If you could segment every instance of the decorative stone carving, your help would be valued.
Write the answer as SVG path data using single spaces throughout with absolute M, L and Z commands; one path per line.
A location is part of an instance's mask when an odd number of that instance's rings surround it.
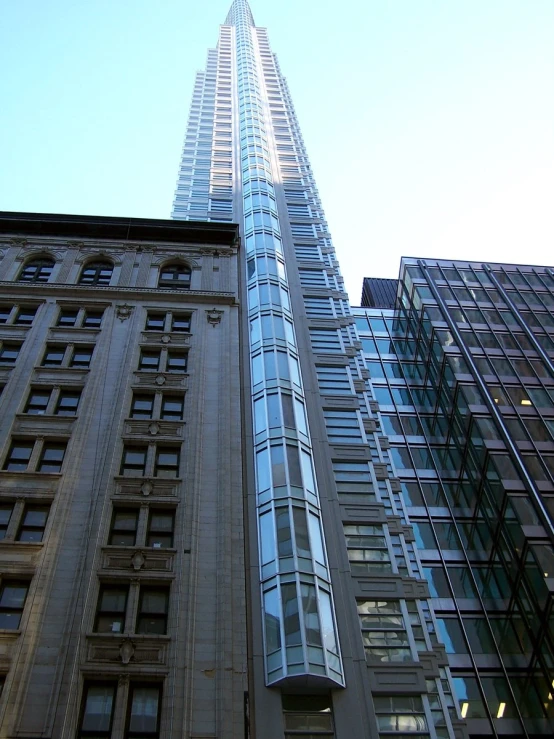
M 156 435 L 160 432 L 160 427 L 158 423 L 152 422 L 154 423 L 149 424 L 148 430 L 151 435 Z
M 116 306 L 116 314 L 119 320 L 123 322 L 129 318 L 135 306 L 131 306 L 125 303 L 126 304 Z
M 131 564 L 134 570 L 138 571 L 145 565 L 146 560 L 142 552 L 138 551 L 133 555 L 131 560 Z
M 155 380 L 156 385 L 161 386 L 162 386 L 165 384 L 166 380 L 166 378 L 162 375 L 158 375 Z
M 119 651 L 121 662 L 125 665 L 129 664 L 135 653 L 135 649 L 133 643 L 129 640 L 125 640 L 121 645 Z
M 153 491 L 153 486 L 152 482 L 148 481 L 145 481 L 141 486 L 140 490 L 143 495 L 146 496 L 150 495 Z
M 171 336 L 167 334 L 165 334 L 161 336 L 161 342 L 165 344 L 169 344 L 171 341 Z
M 210 310 L 206 310 L 206 316 L 209 323 L 214 327 L 221 322 L 222 314 L 223 316 L 224 311 L 219 310 L 215 309 Z

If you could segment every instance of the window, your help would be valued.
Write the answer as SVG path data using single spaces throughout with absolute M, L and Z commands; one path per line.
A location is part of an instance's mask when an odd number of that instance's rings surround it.
M 21 271 L 17 281 L 30 282 L 48 282 L 54 267 L 55 263 L 53 259 L 46 257 L 35 259 L 26 264 Z
M 90 328 L 100 328 L 103 316 L 103 311 L 97 310 L 85 310 L 83 318 L 83 327 Z
M 160 331 L 164 331 L 165 328 L 166 314 L 162 313 L 148 312 L 145 326 L 145 330 Z
M 161 685 L 151 684 L 131 683 L 130 689 L 125 739 L 157 739 L 160 735 Z
M 160 364 L 161 352 L 160 350 L 156 351 L 141 350 L 139 362 L 139 369 L 143 370 L 158 371 Z
M 135 508 L 114 508 L 112 519 L 111 528 L 108 542 L 110 545 L 125 546 L 134 546 L 136 542 L 136 536 L 137 532 L 139 511 Z
M 0 540 L 5 538 L 8 527 L 14 507 L 13 504 L 2 504 L 0 507 Z
M 174 517 L 174 512 L 161 510 L 151 509 L 148 523 L 147 542 L 147 546 L 155 548 L 171 548 L 173 545 Z
M 133 394 L 130 416 L 131 418 L 140 419 L 151 419 L 153 414 L 154 399 L 154 395 L 148 394 Z
M 168 351 L 167 356 L 167 372 L 186 372 L 187 368 L 187 352 Z
M 167 619 L 169 600 L 169 587 L 158 587 L 142 586 L 140 591 L 139 605 L 135 632 L 141 634 L 167 634 Z
M 129 585 L 102 585 L 100 588 L 94 631 L 101 633 L 120 633 L 124 631 L 125 627 L 125 617 L 127 601 L 129 589 Z
M 57 327 L 73 327 L 100 328 L 104 311 L 96 309 L 89 310 L 85 309 L 71 308 L 73 309 L 61 309 L 57 323 Z
M 55 415 L 68 416 L 76 415 L 80 399 L 81 393 L 78 391 L 68 391 L 62 390 L 59 395 L 55 410 Z
M 112 681 L 104 683 L 85 683 L 81 713 L 79 739 L 91 738 L 89 739 L 109 739 L 111 733 L 117 683 Z
M 79 311 L 76 309 L 72 310 L 61 310 L 58 318 L 57 325 L 59 327 L 72 327 L 76 325 L 78 315 Z
M 178 477 L 179 471 L 179 450 L 171 447 L 158 447 L 156 451 L 155 468 L 154 474 L 158 477 L 171 478 Z
M 285 729 L 285 739 L 317 739 L 317 737 L 334 737 L 334 727 L 330 695 L 290 695 L 282 694 L 282 701 L 283 714 Z
M 29 585 L 28 581 L 14 580 L 3 580 L 0 590 L 0 629 L 18 629 L 19 627 L 28 591 Z
M 316 368 L 320 392 L 323 394 L 336 395 L 352 394 L 352 389 L 346 367 L 317 366 Z
M 428 737 L 428 729 L 423 707 L 421 696 L 373 696 L 374 703 L 379 731 L 414 735 Z
M 181 263 L 167 265 L 161 269 L 158 283 L 158 287 L 162 287 L 176 289 L 190 289 L 191 275 L 191 269 L 187 266 Z
M 16 539 L 17 541 L 38 543 L 42 541 L 50 507 L 47 505 L 26 505 L 19 530 Z
M 344 531 L 348 552 L 348 556 L 353 575 L 369 575 L 386 573 L 390 574 L 392 570 L 391 560 L 384 532 L 383 525 L 344 525 Z
M 366 654 L 370 662 L 374 663 L 385 662 L 402 662 L 412 660 L 410 647 L 404 619 L 399 601 L 372 600 L 358 602 L 357 606 L 362 632 L 362 637 Z
M 47 345 L 42 361 L 42 366 L 51 367 L 57 366 L 61 366 L 63 362 L 65 354 L 65 346 Z
M 43 445 L 41 454 L 37 470 L 43 472 L 49 472 L 60 473 L 67 444 L 63 443 L 48 442 Z
M 11 446 L 8 455 L 4 464 L 4 470 L 17 471 L 23 471 L 27 469 L 34 445 L 34 442 L 14 441 Z
M 360 427 L 360 423 L 356 412 L 345 410 L 338 411 L 328 410 L 324 410 L 324 414 L 328 438 L 330 443 L 363 443 L 362 433 Z
M 162 400 L 161 417 L 162 419 L 179 421 L 183 419 L 184 401 L 184 396 L 170 396 L 164 395 Z
M 22 307 L 18 309 L 14 323 L 16 325 L 30 325 L 32 324 L 37 311 L 37 307 L 31 308 Z
M 87 368 L 90 366 L 91 358 L 92 360 L 93 348 L 91 347 L 86 347 L 76 346 L 73 351 L 69 364 L 70 367 Z
M 144 476 L 146 467 L 147 447 L 125 446 L 123 451 L 123 455 L 120 473 L 121 475 L 129 477 Z
M 21 348 L 21 344 L 13 342 L 2 342 L 0 350 L 0 366 L 13 366 L 15 363 Z
M 190 330 L 191 317 L 190 314 L 184 314 L 173 313 L 171 316 L 171 330 L 175 332 L 189 332 Z
M 96 262 L 91 262 L 83 268 L 79 280 L 79 284 L 86 285 L 109 285 L 113 271 L 113 264 L 106 261 L 94 261 Z
M 31 390 L 25 408 L 24 412 L 28 414 L 37 415 L 41 415 L 45 413 L 50 399 L 51 391 L 49 390 Z

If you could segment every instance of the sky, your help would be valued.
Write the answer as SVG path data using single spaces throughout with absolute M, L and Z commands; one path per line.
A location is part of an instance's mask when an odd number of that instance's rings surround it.
M 256 24 L 269 28 L 269 40 L 288 82 L 351 301 L 358 305 L 363 276 L 396 277 L 401 255 L 554 265 L 554 0 L 250 0 Z M 231 0 L 3 0 L 0 33 L 0 210 L 169 218 L 195 71 L 204 67 L 207 47 L 213 47 Z

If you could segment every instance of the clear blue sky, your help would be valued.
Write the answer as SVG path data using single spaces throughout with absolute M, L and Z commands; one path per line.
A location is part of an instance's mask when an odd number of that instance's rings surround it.
M 362 275 L 396 276 L 400 255 L 414 255 L 554 264 L 554 0 L 250 0 L 257 24 L 269 28 L 270 40 L 288 80 L 352 302 L 358 304 Z M 216 43 L 218 25 L 224 21 L 231 0 L 4 0 L 0 35 L 0 210 L 11 210 L 168 218 L 195 71 L 204 66 L 206 49 Z

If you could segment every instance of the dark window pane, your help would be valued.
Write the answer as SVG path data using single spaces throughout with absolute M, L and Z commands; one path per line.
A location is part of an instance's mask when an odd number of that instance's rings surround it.
M 109 737 L 111 733 L 111 728 L 116 690 L 116 683 L 108 683 L 104 684 L 89 684 L 85 686 L 83 701 L 82 718 L 79 736 L 82 737 L 88 736 L 92 739 L 100 739 L 100 737 Z
M 136 541 L 136 533 L 138 522 L 138 510 L 122 508 L 114 510 L 110 535 L 108 544 L 120 546 L 134 546 Z
M 176 396 L 163 396 L 161 418 L 169 420 L 182 420 L 183 416 L 184 398 Z
M 0 629 L 15 629 L 19 628 L 21 618 L 28 590 L 28 582 L 12 580 L 14 581 L 7 580 L 2 583 L 0 590 Z
M 140 476 L 144 475 L 146 460 L 146 456 L 147 452 L 146 448 L 140 447 L 124 447 L 121 474 L 127 476 Z
M 142 395 L 135 394 L 133 398 L 131 409 L 131 418 L 148 419 L 152 418 L 154 399 L 153 395 Z
M 10 521 L 13 510 L 13 504 L 4 504 L 0 506 L 0 540 L 4 538 Z
M 55 412 L 57 415 L 68 416 L 76 415 L 80 399 L 81 393 L 79 392 L 62 391 L 59 396 Z
M 170 511 L 171 512 L 151 510 L 150 514 L 147 538 L 147 546 L 155 548 L 173 547 L 174 512 Z
M 141 587 L 136 633 L 166 634 L 169 593 L 168 588 Z
M 0 350 L 0 365 L 13 365 L 17 359 L 21 346 L 20 344 L 4 342 Z
M 129 717 L 129 726 L 127 735 L 128 739 L 137 739 L 140 737 L 151 737 L 158 736 L 159 726 L 159 709 L 161 686 L 132 685 L 131 691 Z
M 187 353 L 181 353 L 168 351 L 167 370 L 171 372 L 186 372 L 187 366 Z
M 188 332 L 190 329 L 190 323 L 191 319 L 190 315 L 184 314 L 172 314 L 172 321 L 171 330 L 177 332 Z
M 64 358 L 65 352 L 65 346 L 47 346 L 42 362 L 42 366 L 61 366 Z
M 34 445 L 32 442 L 13 442 L 5 462 L 4 469 L 9 470 L 26 470 Z
M 182 264 L 175 264 L 171 265 L 168 265 L 160 270 L 159 287 L 166 287 L 182 289 L 190 289 L 191 272 L 190 268 Z
M 55 264 L 53 260 L 48 258 L 42 258 L 33 260 L 24 266 L 17 280 L 27 282 L 47 282 L 51 274 Z
M 125 623 L 125 616 L 128 592 L 128 586 L 102 586 L 99 593 L 98 606 L 95 627 L 95 631 L 104 633 L 108 632 L 115 633 L 120 633 L 124 631 Z
M 113 265 L 108 262 L 92 262 L 83 268 L 79 281 L 79 284 L 90 285 L 109 285 L 113 270 Z
M 93 352 L 93 349 L 88 347 L 75 347 L 69 366 L 76 367 L 88 368 L 90 364 Z
M 30 505 L 25 508 L 24 516 L 17 536 L 17 541 L 32 542 L 41 542 L 43 538 L 45 528 L 50 507 L 48 506 L 40 506 Z
M 38 470 L 44 472 L 60 472 L 63 461 L 66 448 L 66 444 L 60 443 L 45 443 L 43 446 L 42 452 L 38 467 Z
M 103 315 L 103 311 L 90 311 L 86 310 L 84 315 L 83 324 L 84 327 L 93 328 L 99 328 L 101 325 Z
M 25 413 L 29 414 L 40 415 L 45 413 L 50 397 L 50 391 L 31 391 L 25 409 Z
M 57 325 L 61 327 L 71 327 L 75 326 L 77 319 L 78 314 L 78 310 L 61 310 L 58 320 Z
M 145 329 L 148 330 L 163 331 L 165 326 L 166 313 L 154 313 L 148 312 L 146 322 Z
M 18 310 L 17 316 L 15 322 L 16 325 L 31 325 L 36 314 L 37 308 L 25 308 L 23 307 Z
M 160 351 L 141 351 L 139 363 L 139 369 L 153 370 L 155 371 L 159 369 L 160 357 L 161 354 Z
M 156 452 L 155 475 L 161 477 L 178 477 L 179 457 L 179 451 L 176 449 L 163 447 L 159 447 Z

